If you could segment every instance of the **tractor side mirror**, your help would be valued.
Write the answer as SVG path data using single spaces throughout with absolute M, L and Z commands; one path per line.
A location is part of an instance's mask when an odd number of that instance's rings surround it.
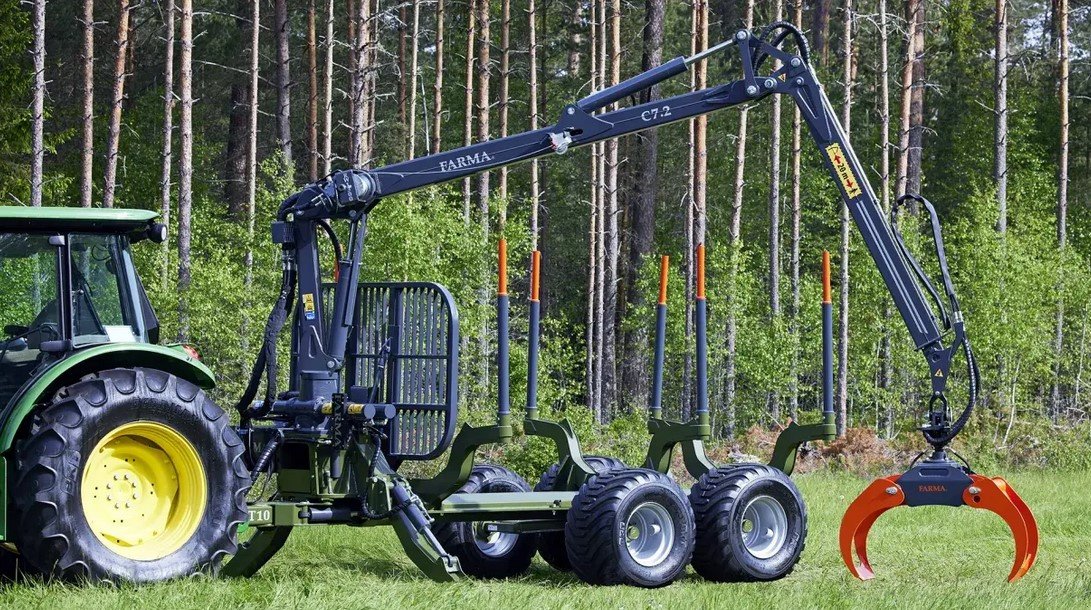
M 152 223 L 147 230 L 147 234 L 149 239 L 156 243 L 163 243 L 167 241 L 168 230 L 166 225 L 162 223 Z

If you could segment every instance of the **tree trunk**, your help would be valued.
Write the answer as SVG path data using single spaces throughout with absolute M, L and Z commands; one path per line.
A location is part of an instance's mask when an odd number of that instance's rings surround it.
M 443 98 L 443 79 L 445 67 L 445 0 L 438 0 L 436 11 L 435 66 L 435 76 L 433 88 L 433 117 L 431 147 L 432 154 L 436 154 L 442 150 Z M 533 57 L 533 45 L 531 52 Z
M 249 57 L 248 118 L 248 139 L 246 165 L 247 200 L 246 209 L 246 220 L 248 240 L 245 257 L 246 276 L 245 283 L 248 288 L 252 285 L 253 273 L 253 244 L 255 233 L 257 170 L 258 166 L 257 155 L 258 139 L 260 55 L 260 0 L 251 0 L 251 20 Z M 330 77 L 327 76 L 327 125 L 325 131 L 329 134 Z M 326 143 L 326 163 L 329 164 L 329 138 L 327 134 Z M 333 38 L 329 33 L 332 29 L 332 18 L 328 22 L 327 38 Z M 327 56 L 327 69 L 332 65 L 329 50 Z M 330 0 L 327 8 L 332 16 L 333 0 Z
M 491 71 L 490 48 L 491 44 L 490 33 L 490 2 L 486 0 L 480 0 L 476 3 L 478 32 L 477 41 L 477 86 L 476 90 L 477 100 L 476 106 L 477 116 L 477 141 L 482 142 L 490 139 L 490 85 Z M 483 233 L 487 242 L 489 234 L 489 210 L 490 172 L 479 173 L 477 198 Z
M 309 89 L 307 122 L 309 169 L 309 179 L 312 183 L 318 179 L 319 158 L 318 141 L 318 105 L 319 101 L 318 92 L 317 38 L 316 25 L 316 0 L 309 0 L 307 14 L 307 53 Z
M 43 198 L 44 174 L 44 103 L 46 92 L 45 67 L 46 0 L 35 0 L 33 6 L 33 42 L 32 57 L 34 73 L 32 109 L 32 130 L 31 143 L 32 147 L 30 196 L 32 207 L 41 207 Z
M 329 175 L 332 170 L 333 99 L 334 50 L 336 45 L 334 28 L 335 8 L 334 0 L 327 0 L 326 11 L 326 19 L 324 81 L 323 97 L 324 103 L 322 137 L 322 158 L 323 164 L 322 175 Z
M 769 243 L 768 247 L 770 306 L 770 318 L 774 329 L 781 315 L 780 284 L 780 222 L 781 190 L 780 177 L 781 165 L 780 161 L 781 147 L 781 97 L 774 94 L 771 109 L 770 169 L 769 218 Z M 780 393 L 775 389 L 768 393 L 768 406 L 771 417 L 775 422 L 780 420 Z M 774 0 L 774 21 L 783 20 L 783 0 Z M 778 70 L 782 63 L 774 60 L 773 70 Z
M 581 72 L 581 61 L 583 54 L 583 16 L 585 8 L 585 3 L 581 1 L 573 2 L 573 8 L 569 24 L 569 32 L 567 66 L 568 76 L 578 78 Z M 593 13 L 590 21 L 595 22 Z M 594 11 L 592 3 L 592 14 Z
M 248 198 L 247 176 L 248 118 L 248 100 L 249 78 L 247 72 L 240 70 L 231 74 L 231 84 L 228 115 L 229 117 L 223 178 L 224 197 L 229 217 L 238 221 L 245 221 Z M 252 24 L 247 13 L 247 9 L 252 0 L 235 0 L 235 39 L 231 41 L 229 48 L 231 57 L 241 57 L 243 48 L 250 42 Z
M 164 97 L 164 113 L 162 133 L 163 139 L 161 152 L 160 207 L 160 219 L 163 224 L 170 227 L 172 192 L 173 130 L 173 111 L 175 103 L 174 86 L 175 8 L 175 0 L 166 0 L 164 9 L 165 29 L 165 46 L 163 79 Z M 168 285 L 170 254 L 168 238 L 161 245 L 159 279 L 161 289 L 165 291 Z
M 850 220 L 847 204 L 842 201 L 839 206 L 841 213 L 840 225 L 841 229 L 840 258 L 840 295 L 837 348 L 838 352 L 836 429 L 839 436 L 843 436 L 848 426 L 848 359 L 849 337 L 849 269 Z M 850 137 L 854 71 L 852 0 L 845 0 L 843 15 L 843 67 L 844 98 L 842 122 L 846 138 Z
M 916 36 L 915 3 L 923 0 L 908 0 L 906 12 L 906 24 L 907 30 L 905 42 L 906 44 L 905 61 L 902 72 L 897 178 L 895 191 L 897 198 L 905 195 L 907 191 L 909 163 L 910 122 L 913 88 L 913 70 L 916 53 L 915 46 Z
M 831 9 L 831 0 L 815 0 L 814 10 L 813 43 L 814 56 L 818 58 L 822 66 L 828 66 L 830 17 Z
M 412 0 L 412 36 L 410 64 L 409 89 L 408 154 L 409 159 L 414 159 L 416 148 L 416 116 L 418 71 L 420 8 L 420 0 Z
M 1007 154 L 1008 120 L 1007 95 L 1008 81 L 1007 0 L 996 0 L 995 9 L 995 136 L 994 175 L 998 213 L 997 231 L 1002 234 L 1006 233 L 1007 225 Z
M 538 99 L 539 91 L 538 68 L 537 29 L 537 11 L 536 0 L 528 0 L 528 33 L 529 41 L 528 45 L 529 79 L 529 109 L 530 129 L 535 130 L 539 128 L 539 112 Z M 535 157 L 530 163 L 531 176 L 530 181 L 530 232 L 531 250 L 537 250 L 539 242 L 539 214 L 540 192 L 540 177 L 538 161 Z
M 799 398 L 799 387 L 798 382 L 801 344 L 800 317 L 801 300 L 800 287 L 801 196 L 801 160 L 802 150 L 801 115 L 797 105 L 792 104 L 793 111 L 792 130 L 791 197 L 790 279 L 791 287 L 791 319 L 792 355 L 790 377 L 789 415 L 794 420 L 798 420 Z M 793 22 L 802 29 L 803 9 L 803 0 L 795 0 Z
M 606 302 L 607 280 L 606 211 L 608 192 L 606 181 L 607 165 L 606 144 L 602 141 L 598 145 L 597 179 L 594 185 L 598 191 L 596 256 L 597 260 L 596 281 L 598 288 L 595 313 L 596 321 L 596 378 L 595 397 L 597 416 L 600 423 L 607 421 L 609 416 L 604 401 L 606 322 L 605 310 Z M 596 90 L 604 89 L 607 78 L 608 61 L 607 24 L 607 0 L 597 0 L 596 22 L 597 28 L 597 64 L 598 84 Z
M 744 198 L 748 108 L 744 106 L 739 113 L 739 124 L 737 132 L 735 162 L 736 167 L 730 229 L 730 256 L 727 293 L 728 307 L 726 327 L 724 403 L 725 407 L 725 433 L 728 438 L 734 437 L 736 427 L 736 386 L 737 382 L 736 361 L 737 327 L 738 303 L 735 297 L 740 268 L 741 246 L 740 239 L 741 233 L 742 206 Z M 753 27 L 754 11 L 754 0 L 747 0 L 744 21 L 744 26 L 747 30 Z
M 1057 216 L 1057 229 L 1058 249 L 1063 258 L 1067 239 L 1068 184 L 1069 180 L 1069 36 L 1068 28 L 1069 10 L 1068 0 L 1057 0 L 1056 14 L 1059 54 L 1058 65 L 1060 120 Z M 1058 277 L 1055 325 L 1054 348 L 1054 373 L 1051 391 L 1052 418 L 1056 424 L 1063 416 L 1063 402 L 1061 393 L 1061 376 L 1063 369 L 1064 319 L 1065 306 L 1063 292 L 1064 288 L 1063 275 Z
M 105 176 L 102 202 L 104 207 L 113 207 L 116 189 L 116 177 L 119 148 L 122 112 L 125 95 L 124 87 L 126 76 L 127 56 L 129 45 L 129 27 L 130 9 L 129 0 L 119 0 L 119 20 L 117 30 L 115 64 L 111 111 L 108 125 Z
M 398 96 L 399 120 L 401 125 L 407 125 L 407 84 L 406 80 L 407 70 L 407 14 L 405 2 L 400 2 L 398 9 L 398 54 L 397 58 L 398 66 Z
M 226 146 L 226 162 L 224 168 L 223 185 L 228 214 L 232 219 L 244 220 L 247 203 L 246 169 L 247 153 L 248 101 L 248 77 L 244 71 L 232 75 L 229 104 L 229 121 Z M 239 25 L 240 37 L 248 27 L 248 20 L 238 20 L 247 22 Z
M 891 124 L 889 92 L 889 57 L 888 53 L 889 31 L 887 0 L 879 0 L 880 42 L 880 137 L 881 159 L 880 202 L 884 215 L 888 215 L 891 205 L 890 198 L 891 190 L 890 161 L 890 130 Z M 884 298 L 882 331 L 879 359 L 880 369 L 879 373 L 880 397 L 882 413 L 880 428 L 888 439 L 892 435 L 894 426 L 894 404 L 889 395 L 892 386 L 891 333 L 889 322 L 892 317 L 891 302 L 889 298 Z
M 501 19 L 501 34 L 500 49 L 501 53 L 500 70 L 500 80 L 498 104 L 499 122 L 499 138 L 508 136 L 509 94 L 510 62 L 510 44 L 511 0 L 502 0 Z M 499 167 L 498 193 L 500 204 L 498 225 L 500 235 L 503 237 L 507 219 L 508 177 L 508 166 Z
M 90 207 L 93 202 L 94 113 L 94 0 L 84 0 L 82 17 L 83 43 L 81 56 L 82 64 L 83 95 L 82 138 L 81 159 L 80 200 L 81 207 Z
M 605 230 L 606 264 L 604 290 L 604 324 L 603 365 L 604 375 L 603 388 L 606 411 L 612 413 L 617 403 L 616 389 L 617 367 L 618 287 L 618 281 L 620 250 L 618 177 L 619 173 L 619 143 L 617 139 L 606 141 L 606 181 Z M 621 0 L 612 0 L 610 10 L 610 86 L 618 84 L 621 78 Z M 611 108 L 619 107 L 616 103 Z
M 926 85 L 926 73 L 924 61 L 924 52 L 925 0 L 909 0 L 913 22 L 912 30 L 914 40 L 913 44 L 912 79 L 910 106 L 906 189 L 908 193 L 915 194 L 920 193 L 921 188 L 922 170 L 921 166 L 924 130 L 924 97 Z
M 354 17 L 356 28 L 356 45 L 354 49 L 356 71 L 353 81 L 353 132 L 354 138 L 353 149 L 355 154 L 352 163 L 355 167 L 365 167 L 370 161 L 372 150 L 370 144 L 370 131 L 372 120 L 370 103 L 371 91 L 371 74 L 373 67 L 371 63 L 371 54 L 372 36 L 370 28 L 371 12 L 371 4 L 369 0 L 358 0 L 357 13 Z
M 192 0 L 181 0 L 180 47 L 180 97 L 181 101 L 180 122 L 179 193 L 179 221 L 178 238 L 179 260 L 177 291 L 179 299 L 178 312 L 178 342 L 186 342 L 190 334 L 190 323 L 188 301 L 191 282 L 191 268 L 190 255 L 192 235 L 192 214 L 193 192 L 192 188 L 193 166 L 193 135 L 192 114 L 193 102 L 192 87 L 193 13 Z
M 357 99 L 360 94 L 362 83 L 360 82 L 361 72 L 358 63 L 360 41 L 357 30 L 359 11 L 356 4 L 356 0 L 347 0 L 347 32 L 348 58 L 347 62 L 350 82 L 348 100 L 348 111 L 350 127 L 349 146 L 349 163 L 353 165 L 357 164 L 359 157 L 360 126 L 358 124 Z M 359 0 L 364 3 L 370 0 Z
M 652 129 L 636 135 L 640 152 L 636 155 L 633 172 L 633 193 L 629 210 L 629 243 L 627 271 L 623 293 L 629 301 L 627 309 L 639 309 L 645 301 L 645 295 L 636 288 L 643 263 L 653 248 L 658 187 L 658 130 Z M 648 400 L 648 379 L 646 361 L 648 338 L 648 328 L 642 324 L 624 334 L 624 354 L 621 365 L 622 385 L 626 390 L 619 395 L 625 406 L 630 411 L 644 406 Z M 662 64 L 665 13 L 665 0 L 645 0 L 645 11 L 641 68 L 645 72 Z M 640 103 L 646 103 L 660 98 L 660 86 L 654 85 L 640 94 Z
M 287 0 L 275 0 L 274 6 L 275 18 L 277 69 L 276 77 L 277 99 L 276 119 L 277 123 L 277 140 L 278 146 L 287 164 L 290 175 L 294 175 L 290 113 L 290 90 L 289 23 Z
M 473 141 L 474 111 L 474 71 L 476 48 L 476 35 L 477 31 L 476 22 L 477 9 L 476 4 L 478 0 L 469 0 L 468 7 L 468 28 L 466 54 L 466 63 L 464 130 L 463 145 L 468 147 Z M 467 226 L 471 221 L 472 184 L 472 177 L 463 178 L 463 212 L 464 222 Z

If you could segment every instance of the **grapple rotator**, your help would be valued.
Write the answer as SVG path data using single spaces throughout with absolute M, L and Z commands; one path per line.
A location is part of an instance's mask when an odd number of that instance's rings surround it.
M 953 334 L 953 341 L 947 348 L 938 342 L 923 348 L 931 370 L 932 390 L 927 423 L 919 429 L 932 448 L 931 455 L 923 460 L 923 452 L 903 474 L 881 477 L 872 482 L 850 505 L 842 520 L 839 533 L 839 544 L 842 557 L 851 574 L 862 580 L 869 580 L 875 575 L 867 554 L 867 538 L 871 528 L 882 514 L 897 506 L 964 506 L 991 511 L 1001 517 L 1011 529 L 1015 543 L 1015 560 L 1007 580 L 1014 581 L 1027 574 L 1037 558 L 1039 537 L 1036 521 L 1028 506 L 1009 483 L 1000 477 L 989 477 L 978 474 L 947 446 L 968 422 L 976 400 L 979 377 L 976 361 L 965 333 L 963 317 L 951 282 L 937 215 L 931 203 L 919 195 L 900 198 L 890 214 L 899 252 L 911 265 L 917 277 L 931 295 L 943 318 L 945 329 Z M 949 309 L 945 308 L 936 289 L 906 248 L 895 225 L 898 206 L 907 200 L 913 200 L 923 205 L 930 215 L 934 242 Z M 967 362 L 968 404 L 956 421 L 951 422 L 948 402 L 944 392 L 949 375 L 952 356 L 961 348 Z

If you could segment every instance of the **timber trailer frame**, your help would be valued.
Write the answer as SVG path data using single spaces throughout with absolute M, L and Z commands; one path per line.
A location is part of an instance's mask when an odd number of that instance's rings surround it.
M 977 370 L 950 279 L 934 210 L 921 198 L 932 218 L 949 311 L 925 274 L 885 219 L 864 171 L 813 71 L 805 38 L 792 24 L 778 21 L 757 35 L 742 29 L 731 39 L 691 57 L 680 57 L 565 107 L 557 125 L 370 170 L 338 171 L 283 201 L 273 227 L 273 240 L 284 248 L 284 285 L 248 390 L 238 406 L 244 420 L 240 430 L 253 456 L 253 477 L 267 470 L 280 474 L 276 499 L 251 505 L 249 526 L 259 530 L 224 570 L 230 574 L 253 574 L 283 544 L 293 526 L 308 523 L 394 524 L 411 559 L 433 579 L 449 579 L 460 574 L 459 563 L 432 533 L 431 522 L 476 522 L 488 532 L 519 535 L 556 532 L 565 520 L 569 548 L 580 533 L 571 514 L 590 485 L 606 486 L 622 464 L 601 462 L 602 474 L 582 455 L 570 425 L 538 419 L 533 393 L 528 403 L 525 432 L 554 440 L 560 458 L 548 491 L 526 492 L 524 483 L 501 473 L 506 485 L 481 495 L 456 491 L 483 491 L 484 474 L 474 467 L 474 451 L 483 444 L 507 442 L 513 435 L 508 399 L 506 253 L 501 250 L 499 312 L 499 406 L 496 426 L 465 427 L 454 439 L 447 465 L 434 479 L 408 481 L 396 473 L 401 460 L 437 457 L 449 445 L 455 420 L 456 322 L 453 307 L 447 307 L 446 391 L 440 404 L 408 406 L 380 380 L 400 339 L 373 345 L 367 359 L 374 369 L 369 382 L 363 383 L 345 347 L 365 334 L 380 336 L 369 322 L 360 328 L 355 303 L 373 290 L 445 292 L 418 284 L 356 287 L 368 214 L 384 198 L 519 162 L 777 95 L 786 95 L 796 103 L 914 341 L 928 363 L 933 392 L 923 433 L 935 452 L 901 478 L 923 479 L 950 493 L 938 495 L 914 490 L 911 504 L 961 504 L 964 490 L 970 506 L 988 507 L 1008 518 L 1006 509 L 1023 505 L 1009 488 L 982 504 L 979 488 L 999 489 L 996 484 L 948 458 L 945 448 L 966 423 L 976 398 Z M 693 423 L 665 422 L 654 409 L 647 470 L 628 471 L 632 488 L 654 483 L 640 472 L 666 472 L 672 447 L 681 444 L 688 469 L 703 480 L 731 472 L 731 467 L 716 469 L 702 457 L 701 444 L 710 435 L 706 407 Z M 612 111 L 605 108 L 670 77 L 686 72 L 691 64 L 731 47 L 738 48 L 744 73 L 739 81 Z M 347 255 L 338 255 L 338 277 L 331 303 L 323 295 L 316 237 L 321 230 L 335 240 L 327 220 L 349 220 L 352 229 Z M 297 286 L 300 304 L 294 327 L 293 386 L 284 394 L 275 393 L 275 338 L 288 315 Z M 969 368 L 969 404 L 957 421 L 951 421 L 944 392 L 954 353 L 961 348 Z M 789 428 L 778 444 L 778 465 L 790 471 L 796 447 L 807 440 L 833 436 L 829 411 L 821 425 Z M 678 575 L 590 574 L 572 565 L 584 580 L 657 586 Z M 1018 541 L 1027 538 L 1029 510 L 1021 520 L 1008 519 Z M 251 405 L 264 368 L 268 378 L 265 399 Z M 943 331 L 921 289 L 923 283 L 942 315 Z M 797 55 L 779 48 L 788 37 L 796 43 Z M 1030 569 L 1024 544 L 1016 566 Z M 781 65 L 767 74 L 760 72 L 770 58 Z M 537 359 L 537 331 L 532 332 L 531 359 Z M 429 441 L 400 449 L 409 437 Z M 345 384 L 345 368 L 358 377 Z M 403 316 L 396 304 L 386 316 Z M 532 325 L 537 324 L 536 306 L 532 305 Z M 704 311 L 702 290 L 697 315 Z M 346 462 L 354 476 L 344 477 Z M 698 342 L 699 360 L 706 346 Z M 504 575 L 484 570 L 480 575 Z
M 914 487 L 910 504 L 965 504 L 992 509 L 1006 518 L 1017 538 L 1016 570 L 1030 569 L 1024 541 L 1034 521 L 1011 488 L 977 475 L 948 457 L 945 448 L 966 424 L 976 398 L 977 370 L 950 279 L 934 210 L 919 196 L 931 214 L 949 312 L 933 285 L 885 219 L 861 165 L 809 63 L 809 52 L 803 34 L 790 23 L 776 22 L 757 35 L 747 31 L 691 57 L 680 57 L 565 107 L 556 125 L 370 170 L 346 169 L 308 186 L 282 203 L 271 233 L 284 252 L 284 284 L 247 392 L 237 405 L 244 420 L 240 431 L 252 453 L 254 478 L 266 470 L 280 474 L 276 498 L 250 506 L 250 525 L 258 531 L 225 568 L 228 574 L 252 574 L 285 542 L 293 526 L 309 523 L 393 524 L 410 557 L 430 577 L 441 580 L 459 576 L 459 563 L 432 533 L 431 522 L 476 522 L 493 533 L 528 534 L 555 532 L 567 516 L 567 545 L 574 544 L 573 510 L 589 485 L 605 486 L 622 465 L 605 463 L 602 474 L 582 456 L 570 425 L 540 420 L 532 397 L 528 406 L 525 433 L 554 439 L 560 458 L 551 491 L 525 492 L 525 482 L 510 480 L 487 495 L 455 492 L 482 489 L 484 475 L 474 465 L 474 451 L 483 444 L 507 442 L 513 435 L 508 397 L 505 254 L 501 251 L 499 410 L 495 426 L 465 427 L 454 439 L 447 465 L 434 479 L 408 481 L 396 473 L 401 460 L 435 458 L 449 445 L 455 420 L 456 327 L 453 307 L 447 307 L 446 391 L 441 404 L 405 405 L 380 381 L 399 338 L 374 345 L 367 359 L 373 369 L 370 383 L 345 378 L 344 371 L 357 372 L 345 353 L 351 337 L 358 343 L 365 330 L 357 325 L 356 300 L 375 290 L 444 292 L 441 288 L 413 285 L 357 286 L 368 213 L 384 198 L 535 158 L 777 95 L 794 100 L 916 346 L 928 364 L 933 391 L 923 432 L 935 452 L 901 477 L 906 481 L 922 479 L 934 484 Z M 670 77 L 686 72 L 690 65 L 730 47 L 739 49 L 743 74 L 739 81 L 612 111 L 607 107 Z M 681 444 L 688 468 L 697 475 L 723 474 L 702 458 L 701 442 L 710 436 L 706 408 L 693 423 L 664 422 L 653 410 L 648 466 L 665 472 L 672 446 Z M 337 219 L 351 222 L 348 253 L 338 256 L 338 278 L 330 304 L 323 294 L 316 238 L 321 230 L 336 240 L 326 221 Z M 294 326 L 293 386 L 285 394 L 275 392 L 275 338 L 290 311 L 297 287 L 299 304 Z M 954 353 L 962 349 L 969 369 L 969 405 L 953 423 L 944 393 Z M 805 440 L 831 437 L 830 413 L 819 426 L 789 428 L 778 447 L 780 466 L 790 471 L 796 447 Z M 657 586 L 678 575 L 588 574 L 573 566 L 584 580 Z M 265 399 L 253 404 L 263 368 L 268 378 Z M 920 286 L 926 287 L 942 317 L 942 330 Z M 430 441 L 407 449 L 398 448 L 410 437 Z M 655 482 L 631 473 L 631 488 Z M 794 39 L 797 55 L 780 48 L 787 38 Z M 1001 491 L 982 503 L 981 487 Z M 770 58 L 781 67 L 761 73 Z M 928 494 L 927 489 L 948 489 L 946 494 Z M 386 316 L 403 315 L 396 305 Z M 904 498 L 885 489 L 885 498 Z

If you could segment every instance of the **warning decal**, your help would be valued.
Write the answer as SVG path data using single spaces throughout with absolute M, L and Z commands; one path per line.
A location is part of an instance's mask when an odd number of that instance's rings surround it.
M 858 182 L 847 161 L 839 144 L 833 143 L 825 149 L 836 173 L 848 198 L 853 199 L 861 195 L 862 191 Z
M 307 320 L 315 320 L 315 312 L 314 295 L 311 293 L 306 293 L 302 295 L 304 315 Z

